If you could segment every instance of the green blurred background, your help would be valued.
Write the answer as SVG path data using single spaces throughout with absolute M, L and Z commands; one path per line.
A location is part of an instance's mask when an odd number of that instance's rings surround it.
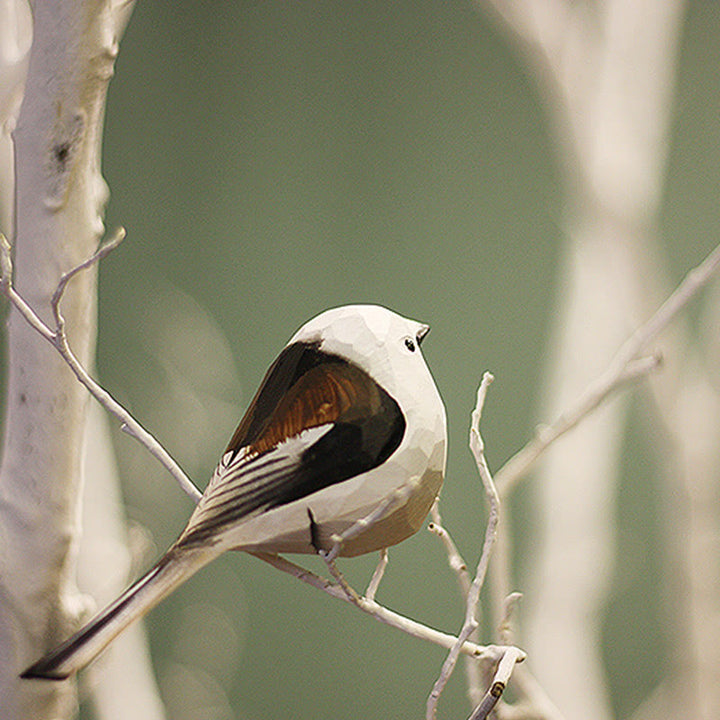
M 108 99 L 103 169 L 112 191 L 107 226 L 126 225 L 129 237 L 101 268 L 98 370 L 103 381 L 165 444 L 199 485 L 203 486 L 267 366 L 299 324 L 327 307 L 352 302 L 377 302 L 433 325 L 424 351 L 448 407 L 450 439 L 449 470 L 443 494 L 443 516 L 469 562 L 476 562 L 484 529 L 482 496 L 465 439 L 477 382 L 486 368 L 495 373 L 483 427 L 490 467 L 495 469 L 527 439 L 538 419 L 537 401 L 564 240 L 559 171 L 539 96 L 513 44 L 467 2 L 195 2 L 138 3 L 123 41 Z M 154 660 L 170 718 L 420 718 L 445 652 L 386 627 L 245 555 L 227 555 L 199 574 L 152 613 L 148 622 Z M 669 169 L 661 220 L 672 271 L 678 278 L 717 242 L 719 223 L 720 11 L 714 2 L 690 2 L 682 42 Z M 438 541 L 424 531 L 394 550 L 378 600 L 441 629 L 456 630 L 462 618 L 461 602 Z M 622 602 L 609 603 L 606 622 L 611 691 L 622 691 L 617 716 L 626 718 L 658 679 L 657 659 L 664 651 L 662 633 L 636 627 L 638 612 L 655 618 L 651 600 L 638 594 L 634 570 L 624 566 L 621 551 Z M 191 509 L 189 501 L 139 448 L 118 433 L 117 447 L 130 519 L 148 529 L 158 553 L 176 537 Z M 628 472 L 645 473 L 649 495 L 633 498 L 634 510 L 618 517 L 619 527 L 643 527 L 651 539 L 658 534 L 651 503 L 654 466 L 640 455 L 627 460 Z M 513 502 L 513 522 L 519 538 L 518 588 L 532 557 L 532 483 L 527 483 Z M 441 703 L 441 717 L 466 717 L 463 672 L 457 672 Z M 363 587 L 375 563 L 364 557 L 342 564 L 351 582 Z M 630 558 L 640 568 L 658 554 L 649 542 Z M 646 657 L 634 657 L 634 633 L 646 632 Z M 624 659 L 636 662 L 632 687 L 623 686 Z

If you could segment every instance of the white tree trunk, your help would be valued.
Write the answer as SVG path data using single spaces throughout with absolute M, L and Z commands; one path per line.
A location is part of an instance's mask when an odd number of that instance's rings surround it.
M 55 352 L 13 310 L 8 323 L 8 377 L 3 456 L 0 471 L 0 525 L 2 553 L 0 589 L 0 718 L 70 718 L 75 706 L 74 683 L 35 683 L 17 679 L 23 667 L 68 633 L 82 604 L 73 583 L 79 531 L 81 474 L 88 396 Z M 44 320 L 49 320 L 50 299 L 61 275 L 93 253 L 102 234 L 107 189 L 100 173 L 100 148 L 106 88 L 112 74 L 118 41 L 132 6 L 94 0 L 37 0 L 33 7 L 34 32 L 24 96 L 14 134 L 16 196 L 14 237 L 15 287 Z M 62 304 L 71 344 L 80 361 L 90 366 L 95 344 L 96 274 L 94 269 L 79 275 L 68 288 Z
M 668 291 L 660 263 L 651 251 L 663 178 L 678 39 L 683 9 L 683 0 L 659 3 L 648 0 L 605 0 L 595 3 L 539 0 L 525 3 L 489 0 L 504 22 L 522 42 L 529 68 L 539 81 L 565 173 L 565 204 L 569 233 L 564 269 L 568 287 L 562 288 L 556 319 L 555 344 L 547 372 L 547 389 L 543 417 L 553 419 L 595 378 L 633 328 L 645 320 Z M 540 480 L 545 536 L 529 598 L 529 660 L 540 682 L 567 717 L 610 717 L 603 665 L 599 653 L 599 617 L 605 599 L 613 549 L 613 497 L 617 478 L 619 443 L 624 428 L 623 402 L 615 400 L 550 449 L 542 467 Z

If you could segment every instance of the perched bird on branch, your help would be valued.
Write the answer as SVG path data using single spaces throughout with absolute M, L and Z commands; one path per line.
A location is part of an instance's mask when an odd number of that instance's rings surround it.
M 137 620 L 202 567 L 228 549 L 276 553 L 330 552 L 341 535 L 386 502 L 388 510 L 341 542 L 338 554 L 352 557 L 401 542 L 419 529 L 443 482 L 446 457 L 446 419 L 444 406 L 419 347 L 430 328 L 379 306 L 355 305 L 328 310 L 308 322 L 295 334 L 270 367 L 231 440 L 184 531 L 152 569 L 74 635 L 24 671 L 21 678 L 65 679 L 89 663 L 126 627 Z

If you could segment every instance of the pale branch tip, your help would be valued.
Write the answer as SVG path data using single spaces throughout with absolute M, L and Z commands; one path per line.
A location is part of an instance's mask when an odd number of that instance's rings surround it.
M 471 430 L 478 431 L 480 421 L 489 386 L 495 380 L 494 375 L 487 370 L 483 375 L 477 391 L 476 400 L 476 405 L 472 415 Z
M 503 604 L 502 615 L 498 624 L 498 636 L 503 644 L 511 645 L 513 640 L 513 636 L 512 617 L 519 603 L 523 596 L 521 592 L 516 591 L 509 594 L 505 599 Z
M 618 385 L 636 381 L 645 377 L 662 368 L 664 361 L 663 352 L 658 350 L 647 356 L 640 357 L 629 361 L 618 378 Z
M 85 260 L 61 275 L 60 279 L 54 292 L 51 301 L 51 306 L 55 315 L 56 320 L 60 317 L 58 307 L 69 281 L 80 272 L 89 268 L 98 263 L 119 246 L 126 236 L 126 231 L 124 227 L 120 226 L 110 235 L 108 239 L 100 243 L 94 253 Z
M 487 490 L 488 488 L 487 477 L 489 474 L 484 458 L 484 443 L 479 428 L 482 417 L 482 413 L 489 386 L 494 380 L 494 376 L 487 370 L 483 375 L 482 379 L 477 391 L 475 406 L 471 414 L 471 419 L 469 433 L 469 443 L 471 451 L 475 458 L 481 478 Z M 486 473 L 480 466 L 485 465 Z M 494 485 L 491 480 L 490 484 L 494 489 Z

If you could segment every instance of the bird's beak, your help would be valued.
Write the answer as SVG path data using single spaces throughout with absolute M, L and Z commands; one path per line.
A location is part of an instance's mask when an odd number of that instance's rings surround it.
M 421 325 L 416 334 L 416 339 L 419 346 L 423 340 L 430 330 L 430 326 L 426 324 Z

